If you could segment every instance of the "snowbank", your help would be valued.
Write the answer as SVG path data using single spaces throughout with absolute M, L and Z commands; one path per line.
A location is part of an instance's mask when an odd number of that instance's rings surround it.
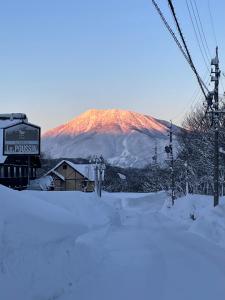
M 43 177 L 33 180 L 30 181 L 30 189 L 33 190 L 41 190 L 46 191 L 50 190 L 53 186 L 53 178 L 50 176 L 41 176 Z
M 142 194 L 142 196 L 138 196 L 138 194 L 136 194 L 136 197 L 130 197 L 123 199 L 123 201 L 122 202 L 124 207 L 131 209 L 141 210 L 146 212 L 151 209 L 152 213 L 153 211 L 152 209 L 154 205 L 154 211 L 158 211 L 158 210 L 163 204 L 164 203 L 167 196 L 166 192 L 162 191 L 161 192 L 153 193 Z
M 43 243 L 62 238 L 71 234 L 77 236 L 86 231 L 85 227 L 74 219 L 73 215 L 68 212 L 63 210 L 58 207 L 45 202 L 38 198 L 28 193 L 15 191 L 2 186 L 0 186 L 0 233 L 1 237 L 4 237 L 4 244 L 9 246 L 16 247 L 27 244 L 32 245 L 32 244 Z
M 102 226 L 107 225 L 111 223 L 111 219 L 114 218 L 114 208 L 101 199 L 97 198 L 96 193 L 70 192 L 62 192 L 58 191 L 46 192 L 28 191 L 27 193 L 31 195 L 38 195 L 38 197 L 48 203 L 60 208 L 64 211 L 68 212 L 74 216 L 74 220 L 80 224 L 82 224 L 90 228 Z
M 172 221 L 159 212 L 166 197 L 165 193 L 150 194 L 116 195 L 105 193 L 102 199 L 98 199 L 94 193 L 68 192 L 14 191 L 0 186 L 0 299 L 7 300 L 48 300 L 59 299 L 63 300 L 116 299 L 154 299 L 161 300 L 166 298 L 175 300 L 198 299 L 224 299 L 224 250 L 190 232 L 197 233 L 217 243 L 221 243 L 221 237 L 224 231 L 224 205 L 215 209 L 208 207 L 213 204 L 210 198 L 200 196 L 178 199 L 174 207 L 169 210 L 165 205 L 160 211 L 179 222 L 188 224 L 189 232 L 182 226 Z M 197 221 L 190 219 L 189 214 L 192 210 L 195 203 Z M 212 224 L 215 231 L 210 231 Z M 177 283 L 174 287 L 174 277 Z
M 187 230 L 191 232 L 199 235 L 225 248 L 225 199 L 223 198 L 220 199 L 220 205 L 214 209 L 213 204 L 213 196 L 195 195 L 187 195 L 189 196 L 182 197 L 175 200 L 174 206 L 171 207 L 170 200 L 166 200 L 160 212 L 174 221 L 179 223 L 185 226 Z
M 204 214 L 199 217 L 191 226 L 189 230 L 189 231 L 197 234 L 213 242 L 214 242 L 224 248 L 225 248 L 225 206 L 224 204 L 216 207 L 208 207 Z
M 70 294 L 76 283 L 83 274 L 89 274 L 91 269 L 95 269 L 97 264 L 94 253 L 90 252 L 88 246 L 79 242 L 79 237 L 87 233 L 90 227 L 96 230 L 99 226 L 108 224 L 113 215 L 113 211 L 111 207 L 103 203 L 99 203 L 95 196 L 81 193 L 26 191 L 19 192 L 0 186 L 0 299 L 14 300 L 21 299 L 25 300 L 38 299 L 57 299 L 61 297 L 64 299 L 75 299 Z

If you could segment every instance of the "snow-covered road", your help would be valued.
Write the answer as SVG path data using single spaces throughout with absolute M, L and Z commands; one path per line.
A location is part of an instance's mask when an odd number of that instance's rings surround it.
M 89 277 L 80 280 L 76 287 L 75 294 L 79 295 L 79 299 L 105 299 L 109 300 L 120 299 L 134 299 L 175 300 L 180 299 L 185 300 L 210 299 L 224 299 L 225 293 L 225 254 L 222 249 L 193 234 L 185 232 L 185 228 L 176 224 L 160 213 L 156 211 L 155 207 L 159 207 L 159 203 L 153 204 L 151 209 L 146 213 L 123 209 L 122 213 L 122 225 L 118 222 L 117 226 L 112 226 L 105 232 L 96 232 L 88 234 L 79 239 L 79 242 L 85 244 L 90 248 L 92 253 L 98 251 L 98 261 L 96 261 L 96 268 L 91 270 Z
M 132 195 L 123 193 L 114 195 L 104 194 L 101 200 L 97 199 L 91 194 L 63 192 L 24 192 L 19 193 L 3 190 L 0 202 L 1 209 L 0 214 L 1 219 L 0 228 L 0 299 L 5 300 L 134 300 L 213 300 L 225 300 L 225 249 L 187 230 L 187 226 L 168 218 L 161 210 L 166 197 L 165 193 Z

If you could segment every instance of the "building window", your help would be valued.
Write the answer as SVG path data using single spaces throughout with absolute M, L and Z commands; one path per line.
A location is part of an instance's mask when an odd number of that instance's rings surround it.
M 1 178 L 4 178 L 4 167 L 2 165 L 0 168 L 0 174 Z
M 25 177 L 26 175 L 26 171 L 25 167 L 22 167 L 21 170 L 22 172 L 21 173 L 22 177 Z
M 67 165 L 65 163 L 63 166 L 64 171 L 65 170 L 67 169 Z
M 14 176 L 14 167 L 11 166 L 10 169 L 10 177 L 13 178 Z
M 6 166 L 4 166 L 4 177 L 8 177 L 8 167 Z
M 16 167 L 16 176 L 17 178 L 21 177 L 20 173 L 19 169 L 20 171 L 20 167 Z

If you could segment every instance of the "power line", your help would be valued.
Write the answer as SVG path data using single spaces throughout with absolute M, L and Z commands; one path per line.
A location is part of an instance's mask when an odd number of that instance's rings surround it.
M 225 94 L 225 90 L 222 79 L 220 82 L 222 87 L 223 93 L 224 94 Z
M 190 7 L 188 3 L 188 0 L 186 0 L 186 4 L 188 11 L 192 26 L 194 30 L 194 32 L 198 46 L 202 56 L 204 62 L 208 71 L 210 72 L 209 66 L 207 62 L 209 59 L 203 42 L 198 25 L 197 21 L 193 7 L 192 2 L 189 3 L 191 3 L 191 10 Z M 193 16 L 194 14 L 195 24 L 194 23 L 191 12 L 192 9 Z M 197 30 L 196 28 L 197 25 Z M 203 50 L 202 48 L 203 45 Z M 196 26 L 194 25 L 196 24 Z M 197 32 L 198 30 L 198 34 Z M 200 42 L 201 40 L 201 44 Z
M 155 1 L 156 0 L 152 0 L 152 2 L 154 6 L 161 18 L 164 23 L 164 24 L 173 38 L 177 45 L 180 50 L 188 63 L 195 74 L 197 78 L 197 80 L 204 96 L 206 97 L 206 94 L 204 90 L 205 87 L 208 93 L 208 89 L 197 72 L 192 61 L 191 59 L 190 61 L 190 55 L 189 51 L 186 53 L 173 31 L 166 20 L 162 12 L 159 7 Z M 189 57 L 188 55 L 189 52 Z M 185 44 L 186 46 L 186 43 Z
M 152 2 L 161 18 L 164 23 L 164 24 L 173 38 L 183 55 L 189 64 L 189 59 L 185 51 L 177 38 L 175 34 L 166 20 L 162 12 L 157 4 L 154 0 L 152 0 Z
M 195 67 L 192 59 L 188 48 L 185 40 L 180 26 L 177 18 L 176 15 L 174 7 L 172 3 L 172 0 L 168 0 L 169 6 L 170 8 L 174 19 L 180 36 L 187 54 L 187 55 L 189 59 L 189 63 L 192 69 L 196 76 L 197 80 L 199 84 L 203 94 L 205 94 L 204 95 L 206 99 L 206 94 L 204 89 L 205 88 L 208 92 L 208 89 L 201 79 Z M 204 88 L 203 87 L 204 85 Z
M 202 34 L 200 29 L 199 20 L 200 18 L 199 13 L 197 17 L 198 9 L 195 1 L 195 10 L 194 7 L 192 0 L 189 0 L 190 2 L 194 17 L 197 27 L 197 29 L 199 34 L 199 38 L 200 37 L 204 52 L 208 60 L 210 61 L 210 55 L 209 57 L 204 43 L 203 40 Z M 197 8 L 197 13 L 195 13 L 195 11 Z M 200 23 L 201 25 L 201 20 Z
M 212 27 L 212 31 L 216 45 L 218 45 L 217 40 L 215 28 L 212 14 L 210 5 L 210 1 L 209 0 L 207 1 L 209 13 L 211 26 Z
M 197 12 L 197 14 L 199 21 L 201 29 L 205 43 L 206 47 L 208 51 L 209 57 L 212 57 L 211 52 L 208 45 L 205 33 L 203 29 L 203 27 L 200 16 L 197 4 L 195 0 L 194 0 L 194 4 Z
M 184 108 L 171 119 L 175 120 L 179 120 L 187 114 L 187 113 L 191 110 L 187 108 L 189 107 L 193 107 L 193 105 L 202 99 L 202 95 L 199 87 L 198 85 L 190 97 L 187 103 L 188 104 L 185 104 Z M 210 82 L 210 76 L 208 75 L 208 71 L 207 70 L 203 78 L 204 80 L 204 82 L 207 78 L 209 76 L 208 80 L 207 81 L 207 86 Z
M 179 110 L 181 111 L 172 117 L 173 121 L 176 120 L 180 120 L 182 116 L 183 117 L 187 111 L 187 106 L 190 106 L 190 102 L 193 103 L 199 95 L 199 93 L 202 91 L 199 89 L 199 85 L 194 91 L 189 99 L 187 104 L 185 105 L 186 106 L 181 109 L 183 110 Z

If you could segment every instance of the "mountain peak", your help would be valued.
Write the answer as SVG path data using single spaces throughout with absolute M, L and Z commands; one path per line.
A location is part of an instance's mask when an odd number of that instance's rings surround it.
M 159 151 L 159 160 L 163 161 L 165 155 L 164 148 L 168 141 L 168 126 L 167 122 L 158 120 L 153 117 L 130 111 L 117 109 L 90 109 L 67 123 L 48 131 L 43 135 L 42 142 L 42 148 L 44 153 L 53 158 L 60 158 L 64 157 L 69 158 L 87 158 L 95 154 L 101 155 L 112 164 L 121 166 L 140 167 L 152 162 L 152 157 L 154 153 L 155 144 L 157 143 Z
M 119 133 L 127 134 L 137 129 L 142 130 L 156 131 L 162 133 L 167 132 L 167 127 L 162 123 L 150 116 L 143 115 L 138 113 L 120 109 L 90 109 L 65 124 L 48 131 L 43 135 L 44 137 L 49 136 L 58 136 L 59 134 L 72 135 L 76 135 L 87 132 L 118 134 Z

